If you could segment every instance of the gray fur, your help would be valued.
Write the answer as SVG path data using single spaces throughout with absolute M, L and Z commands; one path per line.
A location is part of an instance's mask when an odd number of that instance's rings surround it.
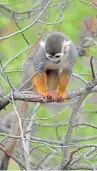
M 32 79 L 30 79 L 32 76 L 33 64 L 33 60 L 30 56 L 24 63 L 22 71 L 22 83 L 23 85 L 29 78 L 30 80 L 26 83 L 28 84 L 25 84 L 26 85 L 22 88 L 25 89 L 27 90 L 28 88 L 30 90 L 32 86 Z
M 62 49 L 62 47 L 64 40 L 70 40 L 70 39 L 61 33 L 57 32 L 52 32 L 54 33 L 50 33 L 43 37 L 41 40 L 45 41 L 45 46 L 44 48 L 39 45 L 34 56 L 30 56 L 25 62 L 23 68 L 23 79 L 22 77 L 23 83 L 32 76 L 32 73 L 33 69 L 39 73 L 41 73 L 48 70 L 58 70 L 60 73 L 63 69 L 64 70 L 68 71 L 68 74 L 71 75 L 72 73 L 73 68 L 76 62 L 77 58 L 78 55 L 75 47 L 73 43 L 71 41 L 69 52 L 68 50 L 68 54 L 65 59 L 65 55 L 63 55 L 63 61 L 59 62 L 61 63 L 56 64 L 52 61 L 51 61 L 46 57 L 46 53 L 53 54 L 60 53 Z M 32 82 L 30 79 L 29 84 L 26 85 L 25 88 L 30 88 L 31 84 L 32 86 Z
M 45 51 L 40 45 L 38 50 L 37 52 L 33 58 L 33 63 L 35 67 L 38 70 L 36 71 L 42 72 L 48 69 L 52 66 L 53 69 L 54 67 L 60 70 L 63 69 L 67 68 L 71 71 L 72 71 L 74 66 L 76 62 L 77 56 L 78 56 L 77 53 L 76 49 L 73 43 L 71 41 L 70 47 L 70 51 L 69 49 L 68 54 L 66 58 L 66 60 L 64 56 L 63 55 L 64 60 L 58 64 L 56 64 L 52 61 L 50 61 L 50 60 L 46 58 L 46 54 L 44 53 L 52 53 L 50 52 L 56 53 L 60 53 L 60 51 L 62 48 L 62 44 L 64 40 L 69 40 L 69 38 L 68 38 L 61 33 L 56 32 L 52 33 L 51 33 L 47 35 L 45 42 L 46 42 L 45 47 Z
M 57 53 L 61 53 L 62 49 L 62 45 L 64 41 L 64 36 L 60 33 L 56 32 L 54 33 L 52 35 L 52 33 L 47 36 L 45 44 L 45 49 L 46 53 L 48 53 L 52 55 L 53 56 Z

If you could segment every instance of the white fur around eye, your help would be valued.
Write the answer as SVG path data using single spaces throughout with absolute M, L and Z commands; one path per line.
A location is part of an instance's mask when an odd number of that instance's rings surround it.
M 69 40 L 65 43 L 68 45 L 70 45 L 72 43 L 71 40 Z
M 39 43 L 41 47 L 45 48 L 45 42 L 44 41 L 40 41 Z
M 70 40 L 66 41 L 65 39 L 64 43 L 64 47 L 70 45 L 71 43 L 71 41 Z
M 72 43 L 71 42 L 69 39 L 68 41 L 64 41 L 63 47 L 64 51 L 68 51 L 70 48 L 70 46 L 68 46 Z

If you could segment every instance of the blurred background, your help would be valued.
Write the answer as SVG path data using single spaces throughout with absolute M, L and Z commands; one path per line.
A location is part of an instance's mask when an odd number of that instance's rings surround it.
M 90 59 L 92 55 L 94 58 L 93 63 L 96 74 L 97 68 L 97 42 L 96 44 L 97 36 L 97 2 L 89 0 L 85 1 L 75 0 L 52 0 L 46 10 L 41 17 L 37 19 L 37 18 L 44 8 L 49 1 L 47 0 L 0 0 L 0 54 L 1 68 L 3 67 L 6 74 L 14 88 L 19 88 L 21 83 L 22 75 L 22 68 L 24 61 L 27 57 L 29 53 L 30 45 L 33 45 L 40 36 L 52 31 L 59 31 L 67 35 L 74 43 L 78 51 L 79 56 L 76 65 L 74 69 L 74 73 L 68 87 L 68 91 L 73 90 L 84 87 L 88 81 L 91 81 L 92 77 L 90 63 Z M 65 111 L 60 114 L 56 115 L 54 109 L 52 113 L 52 106 L 48 109 L 49 108 L 42 107 L 38 110 L 35 121 L 35 124 L 38 125 L 37 131 L 32 134 L 43 139 L 48 139 L 52 141 L 63 141 L 68 127 L 68 123 L 70 115 L 72 110 L 72 106 L 65 105 Z M 89 123 L 97 125 L 97 94 L 95 93 L 88 96 L 82 105 L 78 115 L 78 123 Z M 72 135 L 72 142 L 75 142 L 83 144 L 88 143 L 97 143 L 97 130 L 83 124 L 82 128 L 80 126 L 75 129 Z M 44 153 L 48 153 L 50 151 L 45 147 L 40 147 L 39 150 L 34 150 L 32 159 L 35 163 L 42 157 Z M 61 161 L 61 155 L 51 155 L 49 158 L 47 164 L 45 161 L 45 166 L 54 166 L 58 165 Z M 7 120 L 7 116 L 12 114 L 13 109 L 13 104 L 9 104 L 6 108 L 6 110 L 2 110 L 0 113 L 1 118 L 6 118 Z M 5 95 L 9 93 L 10 89 L 7 83 L 1 75 L 0 83 Z M 14 162 L 12 160 L 10 166 L 9 164 L 9 169 L 18 169 L 18 165 Z M 97 157 L 91 159 L 90 163 L 95 164 Z M 8 129 L 10 129 L 10 121 L 9 119 Z M 28 28 L 23 32 L 20 31 L 25 28 Z M 57 124 L 61 124 L 61 126 L 52 126 Z M 2 122 L 2 119 L 0 120 L 1 124 L 7 124 Z M 63 109 L 64 105 L 59 107 Z M 39 144 L 33 143 L 33 146 Z M 61 152 L 59 148 L 57 152 Z M 6 38 L 4 39 L 1 38 L 6 36 Z M 82 164 L 85 159 L 82 159 Z M 20 32 L 19 34 L 13 34 Z M 12 35 L 8 37 L 7 35 Z M 56 103 L 54 107 L 56 108 Z M 37 152 L 39 153 L 37 157 Z

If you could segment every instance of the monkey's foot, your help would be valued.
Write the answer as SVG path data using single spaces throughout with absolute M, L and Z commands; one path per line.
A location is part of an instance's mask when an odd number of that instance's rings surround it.
M 59 97 L 58 93 L 54 90 L 52 90 L 48 92 L 47 99 L 53 102 L 57 102 Z
M 66 92 L 59 92 L 58 102 L 62 102 L 68 98 L 68 96 Z
M 41 96 L 45 99 L 47 99 L 48 92 L 46 91 L 44 91 L 38 94 L 43 95 Z

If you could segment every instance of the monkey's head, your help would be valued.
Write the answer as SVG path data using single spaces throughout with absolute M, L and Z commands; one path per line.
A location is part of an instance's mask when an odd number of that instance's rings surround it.
M 62 33 L 57 32 L 53 32 L 53 33 L 48 34 L 48 36 L 47 36 L 45 41 L 41 41 L 40 44 L 44 49 L 45 53 L 47 58 L 54 63 L 58 64 L 59 63 L 63 61 L 67 56 L 70 48 L 70 45 L 71 41 L 66 38 Z

